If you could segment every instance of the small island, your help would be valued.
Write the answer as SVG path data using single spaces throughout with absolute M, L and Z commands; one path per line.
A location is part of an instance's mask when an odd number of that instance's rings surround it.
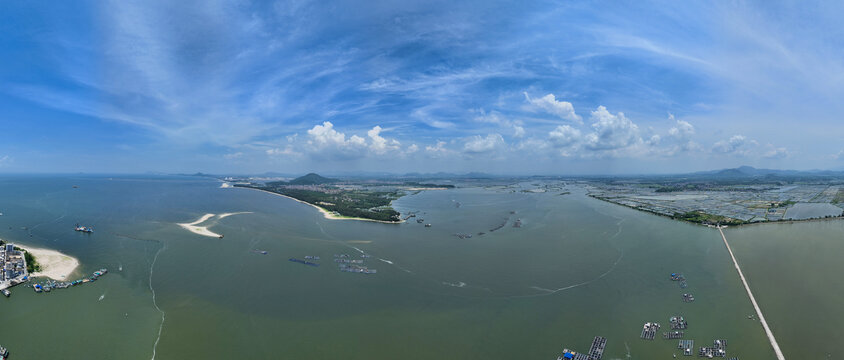
M 235 183 L 235 187 L 249 188 L 266 191 L 285 196 L 312 205 L 337 218 L 345 218 L 376 221 L 388 223 L 398 223 L 402 221 L 400 213 L 391 207 L 392 201 L 404 196 L 407 191 L 415 191 L 454 188 L 454 185 L 444 185 L 414 182 L 396 182 L 371 180 L 361 181 L 346 181 L 337 179 L 327 178 L 314 173 L 312 173 L 287 181 L 269 181 L 262 183 L 251 182 L 243 183 Z

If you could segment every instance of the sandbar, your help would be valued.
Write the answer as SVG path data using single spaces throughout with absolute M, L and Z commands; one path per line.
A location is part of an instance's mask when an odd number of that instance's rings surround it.
M 211 213 L 204 214 L 204 215 L 195 221 L 190 223 L 176 223 L 181 227 L 187 230 L 199 235 L 211 237 L 222 238 L 223 236 L 208 229 L 211 225 L 201 226 L 199 225 L 216 216 L 218 220 L 234 215 L 252 213 L 250 212 L 233 212 L 231 213 L 225 213 L 218 215 Z

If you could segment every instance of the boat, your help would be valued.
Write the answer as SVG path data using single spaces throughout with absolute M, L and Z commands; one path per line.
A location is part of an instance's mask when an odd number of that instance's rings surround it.
M 38 293 L 42 292 L 43 289 L 41 285 L 39 284 L 35 284 L 33 287 L 35 292 Z
M 427 227 L 431 227 L 433 225 L 429 223 L 428 223 L 423 226 Z
M 315 266 L 315 267 L 319 266 L 319 264 L 308 261 L 303 260 L 295 258 L 290 258 L 289 261 L 294 262 L 295 262 L 311 266 Z
M 75 229 L 75 231 L 86 233 L 92 233 L 93 231 L 94 230 L 90 227 L 82 226 L 77 223 Z
M 11 294 L 9 290 L 5 289 L 4 289 L 1 291 L 4 296 L 9 297 L 10 297 L 10 293 Z
M 0 346 L 0 360 L 4 360 L 8 357 L 9 353 L 7 349 L 2 346 Z

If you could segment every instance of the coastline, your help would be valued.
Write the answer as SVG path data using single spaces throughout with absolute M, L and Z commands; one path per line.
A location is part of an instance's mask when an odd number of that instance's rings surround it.
M 76 269 L 79 265 L 79 261 L 75 258 L 55 250 L 31 247 L 23 245 L 19 245 L 20 248 L 30 253 L 41 267 L 41 271 L 35 272 L 30 274 L 31 277 L 45 277 L 56 280 L 66 280 Z
M 321 207 L 289 196 L 265 190 L 249 187 L 236 187 L 243 189 L 249 189 L 271 194 L 287 198 L 303 204 L 305 204 L 313 207 L 320 211 L 326 219 L 337 220 L 356 220 L 380 223 L 389 224 L 399 224 L 405 222 L 402 220 L 397 222 L 393 222 L 378 220 L 355 217 L 349 217 L 335 214 Z
M 826 217 L 803 219 L 785 219 L 773 221 L 744 222 L 737 224 L 733 223 L 721 226 L 739 227 L 770 224 L 789 224 L 809 222 L 824 221 L 844 220 L 844 216 L 835 216 L 833 217 Z M 639 208 L 616 202 L 600 197 L 587 194 L 586 196 L 612 204 L 647 213 L 690 224 L 708 227 L 714 227 L 716 225 L 706 224 L 678 219 L 668 215 L 645 209 Z

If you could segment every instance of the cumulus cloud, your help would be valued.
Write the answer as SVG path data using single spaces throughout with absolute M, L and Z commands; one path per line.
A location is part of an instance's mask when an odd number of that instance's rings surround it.
M 464 144 L 463 151 L 470 154 L 488 153 L 506 145 L 502 136 L 496 133 L 497 134 L 488 134 L 485 138 L 477 135 L 468 138 L 466 143 Z
M 750 149 L 758 144 L 755 140 L 752 140 L 742 135 L 734 135 L 728 139 L 719 141 L 714 144 L 712 150 L 713 152 L 725 154 L 746 155 L 750 152 Z
M 419 148 L 416 144 L 412 144 L 407 148 L 406 153 L 409 154 L 416 153 L 419 149 Z
M 376 126 L 367 132 L 367 136 L 371 139 L 370 149 L 378 155 L 393 151 L 397 151 L 400 147 L 400 143 L 394 139 L 387 139 L 379 135 L 383 130 L 380 126 Z
M 549 139 L 553 146 L 558 147 L 571 147 L 579 143 L 582 139 L 582 135 L 579 130 L 568 125 L 560 125 L 549 133 Z
M 528 110 L 536 111 L 541 110 L 565 120 L 572 121 L 578 123 L 582 123 L 581 117 L 576 114 L 572 104 L 570 102 L 562 101 L 558 101 L 553 94 L 548 94 L 540 98 L 532 98 L 525 92 L 523 93 L 529 105 Z
M 673 115 L 669 114 L 669 120 L 676 121 L 674 126 L 668 130 L 669 137 L 677 144 L 674 148 L 669 150 L 670 154 L 687 151 L 699 150 L 701 146 L 692 140 L 692 138 L 695 134 L 695 128 L 691 123 L 681 120 L 675 120 Z
M 604 106 L 600 106 L 595 110 L 591 114 L 592 127 L 594 131 L 586 136 L 585 141 L 585 147 L 591 150 L 615 150 L 631 146 L 641 141 L 638 126 L 626 117 L 620 112 L 614 115 L 609 112 Z
M 312 154 L 341 159 L 359 157 L 363 155 L 363 151 L 366 147 L 366 140 L 360 136 L 352 135 L 347 139 L 345 134 L 337 131 L 331 122 L 326 121 L 321 125 L 316 125 L 307 131 L 308 138 L 307 142 L 308 148 Z
M 430 145 L 425 147 L 425 151 L 432 157 L 439 157 L 444 156 L 450 153 L 451 151 L 445 147 L 447 143 L 444 141 L 437 141 L 435 145 Z
M 785 158 L 789 156 L 788 150 L 784 147 L 776 147 L 772 144 L 768 144 L 767 149 L 763 155 L 763 157 L 771 159 L 780 159 Z

